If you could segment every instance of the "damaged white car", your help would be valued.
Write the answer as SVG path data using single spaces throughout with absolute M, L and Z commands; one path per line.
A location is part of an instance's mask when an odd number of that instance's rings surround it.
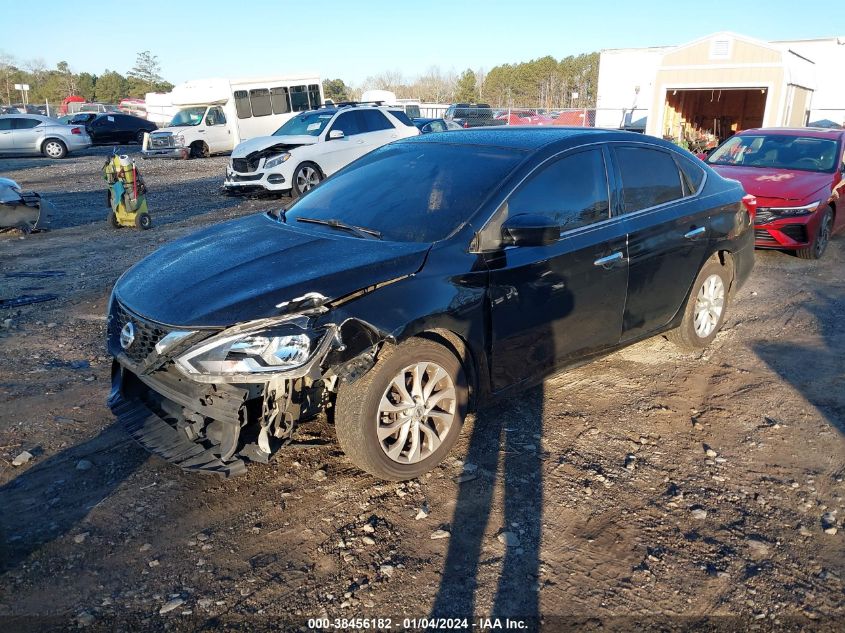
M 419 131 L 402 109 L 377 107 L 352 103 L 323 108 L 301 113 L 289 120 L 271 136 L 253 138 L 239 144 L 234 150 L 227 169 L 224 190 L 229 193 L 244 193 L 252 191 L 289 192 L 295 197 L 301 195 L 338 170 L 375 149 L 396 140 L 418 135 Z

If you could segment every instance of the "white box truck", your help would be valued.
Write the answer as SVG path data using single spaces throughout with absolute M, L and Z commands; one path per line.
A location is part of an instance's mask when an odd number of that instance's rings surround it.
M 241 142 L 254 137 L 270 135 L 297 112 L 319 108 L 323 101 L 322 85 L 318 75 L 291 75 L 283 76 L 237 79 L 216 79 L 195 80 L 176 86 L 170 94 L 170 101 L 177 110 L 168 126 L 145 136 L 142 151 L 144 158 L 178 158 L 205 157 L 212 154 L 228 153 Z

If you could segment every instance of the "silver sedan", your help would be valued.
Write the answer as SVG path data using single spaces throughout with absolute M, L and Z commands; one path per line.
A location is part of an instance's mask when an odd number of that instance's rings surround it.
M 65 125 L 54 119 L 39 115 L 25 114 L 11 114 L 9 115 L 0 115 L 0 154 L 41 154 L 54 159 L 64 158 L 69 152 L 82 150 L 93 145 L 84 125 Z

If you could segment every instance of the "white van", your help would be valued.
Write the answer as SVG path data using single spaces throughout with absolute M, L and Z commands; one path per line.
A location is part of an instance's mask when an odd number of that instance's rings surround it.
M 320 78 L 316 74 L 243 79 L 210 79 L 189 81 L 174 88 L 170 95 L 170 101 L 178 110 L 168 126 L 145 137 L 141 153 L 146 158 L 181 158 L 198 157 L 231 152 L 236 145 L 251 138 L 270 135 L 296 113 L 320 107 L 323 96 Z
M 421 103 L 419 99 L 398 99 L 393 91 L 383 90 L 367 90 L 362 93 L 361 102 L 381 102 L 384 106 L 393 107 L 398 107 L 404 110 L 408 117 L 412 119 L 421 117 L 420 107 Z

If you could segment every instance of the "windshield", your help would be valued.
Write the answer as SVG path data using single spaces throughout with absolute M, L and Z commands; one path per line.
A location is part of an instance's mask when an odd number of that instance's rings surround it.
M 770 135 L 738 135 L 729 139 L 708 157 L 707 162 L 712 165 L 724 165 L 811 171 L 816 172 L 830 172 L 836 168 L 837 142 L 830 139 L 772 134 Z
M 377 231 L 385 240 L 407 242 L 431 242 L 445 238 L 470 218 L 480 205 L 522 159 L 524 155 L 517 150 L 439 143 L 398 143 L 379 148 L 339 172 L 311 191 L 287 210 L 285 217 L 288 223 L 296 222 L 296 218 L 331 219 Z
M 329 112 L 311 111 L 295 116 L 273 133 L 274 136 L 291 135 L 305 135 L 318 136 L 333 116 L 334 112 Z
M 197 126 L 202 120 L 206 110 L 206 106 L 200 106 L 198 107 L 193 107 L 180 110 L 173 118 L 169 125 L 171 127 Z

